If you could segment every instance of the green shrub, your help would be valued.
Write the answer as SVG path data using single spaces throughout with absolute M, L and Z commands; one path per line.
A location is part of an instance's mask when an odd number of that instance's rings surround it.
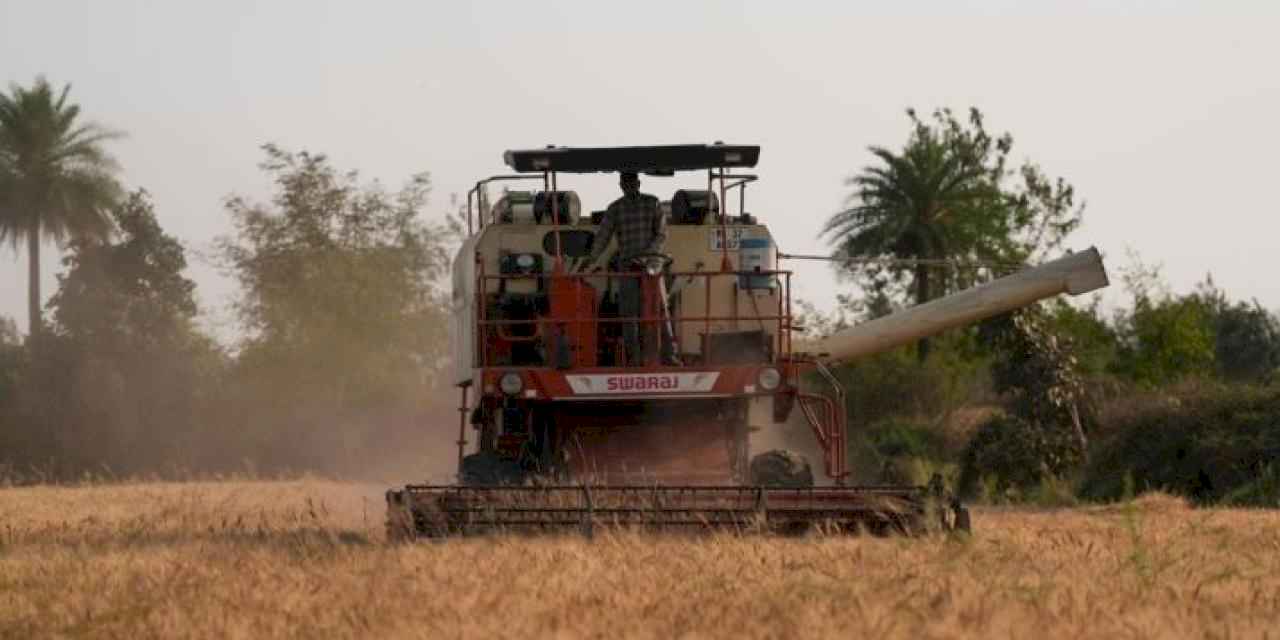
M 889 419 L 917 420 L 942 415 L 989 395 L 990 383 L 986 360 L 973 348 L 972 337 L 962 331 L 935 340 L 930 358 L 923 363 L 919 363 L 914 347 L 904 347 L 857 360 L 838 368 L 835 373 L 846 391 L 846 408 L 851 421 L 865 427 Z M 824 388 L 821 384 L 815 383 L 813 388 Z
M 1119 339 L 1114 328 L 1107 323 L 1100 308 L 1101 300 L 1100 295 L 1086 305 L 1078 308 L 1060 297 L 1042 304 L 1047 316 L 1048 329 L 1053 335 L 1070 343 L 1070 351 L 1075 358 L 1081 375 L 1088 376 L 1098 376 L 1113 366 L 1119 346 Z
M 1026 502 L 1045 508 L 1056 508 L 1076 506 L 1079 502 L 1074 485 L 1070 479 L 1046 474 L 1041 477 L 1040 484 L 1028 491 L 1026 495 Z
M 1250 481 L 1228 493 L 1223 502 L 1231 506 L 1280 508 L 1280 466 L 1272 462 L 1263 466 L 1254 480 Z
M 942 477 L 945 486 L 954 487 L 959 474 L 959 469 L 956 464 L 940 461 L 935 459 L 911 456 L 885 457 L 877 483 L 899 485 L 926 486 L 935 473 Z
M 1068 430 L 1058 427 L 1046 427 L 1015 416 L 1000 415 L 991 419 L 982 425 L 966 447 L 961 460 L 957 489 L 963 497 L 972 498 L 982 493 L 990 495 L 1007 495 L 1011 490 L 1018 496 L 1025 495 L 1027 491 L 1040 486 L 1047 478 L 1065 477 L 1079 464 L 1081 453 L 1072 434 Z
M 1224 379 L 1238 381 L 1269 381 L 1280 366 L 1280 319 L 1260 306 L 1256 300 L 1249 304 L 1241 302 L 1229 305 L 1221 295 L 1215 307 L 1214 324 L 1216 333 L 1215 350 L 1218 373 Z
M 1082 497 L 1098 500 L 1118 500 L 1124 496 L 1124 478 L 1130 474 L 1138 491 L 1161 490 L 1188 497 L 1198 504 L 1213 504 L 1227 499 L 1241 501 L 1259 500 L 1274 482 L 1263 472 L 1280 464 L 1280 387 L 1215 386 L 1202 389 L 1171 401 L 1151 406 L 1148 411 L 1129 417 L 1129 423 L 1111 426 L 1112 437 L 1095 444 L 1081 487 Z
M 1212 307 L 1200 297 L 1192 295 L 1178 298 L 1166 298 L 1154 299 L 1143 297 L 1136 298 L 1133 310 L 1122 322 L 1122 334 L 1126 338 L 1113 368 L 1115 372 L 1151 386 L 1160 386 L 1189 377 L 1206 376 L 1215 371 L 1215 332 Z
M 907 421 L 895 420 L 887 420 L 872 428 L 869 433 L 869 439 L 881 456 L 890 457 L 904 456 L 937 459 L 945 458 L 944 443 L 938 430 L 930 425 Z

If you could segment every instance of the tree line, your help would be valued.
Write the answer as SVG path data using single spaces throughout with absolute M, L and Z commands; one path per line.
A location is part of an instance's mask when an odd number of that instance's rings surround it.
M 1280 363 L 1280 319 L 1255 301 L 1233 300 L 1208 276 L 1192 293 L 1172 294 L 1155 269 L 1133 255 L 1119 273 L 1130 303 L 1105 312 L 1098 296 L 1082 306 L 1056 299 L 841 368 L 856 431 L 853 454 L 869 480 L 901 480 L 904 473 L 918 482 L 941 469 L 968 494 L 1023 495 L 1047 482 L 1059 487 L 1117 487 L 1129 472 L 1159 488 L 1175 476 L 1161 459 L 1122 459 L 1116 451 L 1146 451 L 1125 443 L 1137 433 L 1149 435 L 1157 424 L 1177 424 L 1179 432 L 1166 435 L 1192 442 L 1183 451 L 1213 451 L 1212 473 L 1201 469 L 1204 479 L 1173 482 L 1181 487 L 1238 483 L 1264 472 L 1280 454 L 1280 394 L 1271 393 Z M 830 218 L 822 231 L 835 250 L 837 270 L 856 286 L 860 295 L 842 295 L 840 308 L 827 315 L 809 310 L 804 324 L 821 333 L 941 296 L 1050 256 L 1081 223 L 1085 207 L 1065 178 L 1051 178 L 1034 162 L 1011 166 L 1012 135 L 988 133 L 982 113 L 972 108 L 963 120 L 944 108 L 925 118 L 908 109 L 910 131 L 902 149 L 869 148 L 875 161 L 850 178 L 849 207 Z M 1238 405 L 1259 407 L 1276 422 L 1260 431 L 1255 422 L 1236 422 L 1243 412 L 1212 409 Z M 1184 417 L 1183 406 L 1202 407 L 1194 420 Z M 1179 471 L 1198 468 L 1193 456 Z
M 215 260 L 241 285 L 235 307 L 240 338 L 225 346 L 199 330 L 195 285 L 186 275 L 187 249 L 162 228 L 148 192 L 123 188 L 109 146 L 123 134 L 86 121 L 68 91 L 40 79 L 0 94 L 0 239 L 29 257 L 29 331 L 24 338 L 11 320 L 0 318 L 0 462 L 9 477 L 73 477 L 84 472 L 125 474 L 293 469 L 351 473 L 394 457 L 420 456 L 428 425 L 452 413 L 454 398 L 433 393 L 447 364 L 445 275 L 461 230 L 452 217 L 434 222 L 427 213 L 431 183 L 424 172 L 394 190 L 334 166 L 323 154 L 264 145 L 260 167 L 275 185 L 267 203 L 232 195 L 224 204 L 235 231 L 213 243 Z M 1162 285 L 1158 271 L 1133 260 L 1121 279 L 1131 302 L 1116 309 L 1054 301 L 841 367 L 854 429 L 852 459 L 865 480 L 902 479 L 941 469 L 972 491 L 1022 491 L 1051 479 L 1074 478 L 1102 459 L 1115 466 L 1115 444 L 1128 427 L 1223 386 L 1267 388 L 1280 364 L 1280 321 L 1257 303 L 1231 299 L 1208 279 L 1195 291 L 1177 296 Z M 946 109 L 923 116 L 909 109 L 907 138 L 900 148 L 870 147 L 871 162 L 848 179 L 849 204 L 822 227 L 847 293 L 834 313 L 807 311 L 804 325 L 817 334 L 950 293 L 1059 253 L 1085 213 L 1073 186 L 1031 162 L 1014 163 L 1012 135 L 988 132 L 982 112 L 972 108 L 962 117 Z M 65 249 L 56 290 L 45 305 L 40 289 L 39 254 L 48 239 Z M 1270 455 L 1242 446 L 1231 455 L 1256 462 Z
M 0 462 L 12 477 L 73 477 L 84 472 L 122 474 L 265 470 L 354 471 L 407 447 L 438 407 L 433 390 L 445 359 L 445 297 L 438 285 L 459 232 L 456 224 L 428 220 L 429 175 L 412 175 L 399 190 L 362 181 L 357 172 L 338 170 L 324 155 L 264 145 L 261 168 L 275 183 L 275 196 L 264 204 L 233 195 L 224 205 L 236 231 L 215 241 L 215 258 L 242 286 L 235 306 L 242 337 L 234 345 L 221 345 L 198 328 L 195 284 L 186 275 L 186 249 L 160 226 L 153 201 L 144 189 L 125 191 L 117 178 L 120 168 L 106 149 L 120 134 L 83 120 L 66 87 L 57 90 L 43 79 L 0 95 L 0 237 L 16 249 L 24 244 L 30 260 L 29 332 L 24 341 L 11 320 L 0 324 Z M 57 289 L 45 305 L 41 305 L 39 251 L 50 238 L 65 248 Z

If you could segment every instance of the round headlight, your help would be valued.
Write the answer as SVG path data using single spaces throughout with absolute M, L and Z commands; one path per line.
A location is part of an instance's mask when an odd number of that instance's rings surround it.
M 759 370 L 758 381 L 760 388 L 766 391 L 772 391 L 777 389 L 780 385 L 782 381 L 782 374 L 775 368 L 770 367 Z
M 503 393 L 510 395 L 515 395 L 520 393 L 523 389 L 523 381 L 520 375 L 516 373 L 510 372 L 501 376 L 499 382 L 499 386 Z
M 533 254 L 525 253 L 523 254 L 519 254 L 516 258 L 516 262 L 517 266 L 523 269 L 529 269 L 533 267 L 535 263 L 535 259 Z

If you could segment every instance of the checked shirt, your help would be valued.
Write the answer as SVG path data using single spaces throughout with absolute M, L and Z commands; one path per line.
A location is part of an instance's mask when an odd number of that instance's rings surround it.
M 661 252 L 666 238 L 666 221 L 657 198 L 647 194 L 637 194 L 633 196 L 624 195 L 609 205 L 593 244 L 594 248 L 589 263 L 593 263 L 606 248 L 613 236 L 617 236 L 620 257 L 624 260 L 643 254 Z

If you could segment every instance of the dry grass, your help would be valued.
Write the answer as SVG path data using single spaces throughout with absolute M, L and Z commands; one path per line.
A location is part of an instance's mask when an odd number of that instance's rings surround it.
M 381 487 L 316 482 L 243 482 L 0 489 L 0 637 L 176 637 L 648 637 L 1038 637 L 1280 637 L 1280 512 L 1193 510 L 1168 497 L 1145 498 L 1126 506 L 1058 511 L 978 510 L 973 538 L 889 539 L 680 538 L 614 533 L 589 541 L 578 538 L 472 540 L 395 547 L 381 541 Z

